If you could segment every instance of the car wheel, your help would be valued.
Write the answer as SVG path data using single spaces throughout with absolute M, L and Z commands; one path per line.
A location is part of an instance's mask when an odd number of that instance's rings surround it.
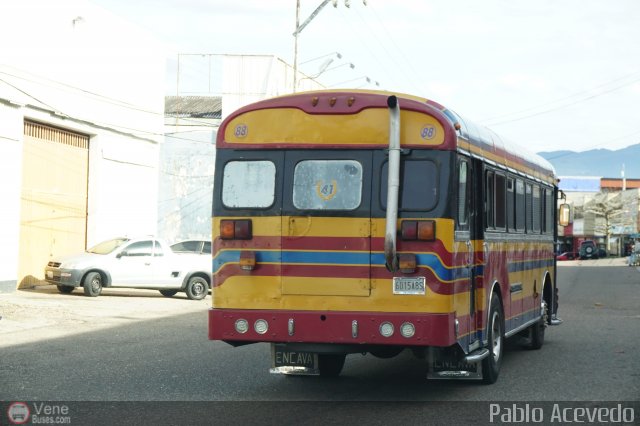
M 321 377 L 337 377 L 341 372 L 343 368 L 345 362 L 346 354 L 318 354 L 318 367 Z
M 490 307 L 489 322 L 487 326 L 488 343 L 488 347 L 490 354 L 482 360 L 483 383 L 492 384 L 496 382 L 498 377 L 503 357 L 505 337 L 504 332 L 504 322 L 501 304 L 497 294 L 493 294 Z
M 163 296 L 167 297 L 171 297 L 175 295 L 179 291 L 175 290 L 159 290 L 159 291 Z
M 83 282 L 84 292 L 85 295 L 91 297 L 95 297 L 99 296 L 102 290 L 102 276 L 97 271 L 88 273 Z
M 74 287 L 70 286 L 61 285 L 57 285 L 57 288 L 59 292 L 63 294 L 67 294 L 71 293 L 74 289 Z
M 542 308 L 543 314 L 539 321 L 535 324 L 531 326 L 530 333 L 530 342 L 528 346 L 531 349 L 535 350 L 539 349 L 543 346 L 548 317 L 548 305 L 546 301 L 542 299 Z
M 186 293 L 189 299 L 194 300 L 200 300 L 204 298 L 207 294 L 209 286 L 206 280 L 200 276 L 190 277 L 186 289 Z

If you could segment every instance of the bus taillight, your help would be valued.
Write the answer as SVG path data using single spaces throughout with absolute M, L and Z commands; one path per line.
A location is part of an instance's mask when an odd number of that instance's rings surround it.
M 241 220 L 220 220 L 220 238 L 224 240 L 231 240 L 236 239 L 243 240 L 247 240 L 252 238 L 252 221 L 248 219 Z
M 403 240 L 408 240 L 435 241 L 435 221 L 430 220 L 422 221 L 404 220 L 401 225 L 401 236 Z

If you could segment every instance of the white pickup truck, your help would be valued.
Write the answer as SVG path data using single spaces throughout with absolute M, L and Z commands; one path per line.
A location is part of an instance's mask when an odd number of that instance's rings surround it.
M 66 294 L 71 292 L 77 287 L 83 287 L 86 296 L 95 297 L 100 295 L 103 287 L 117 287 L 151 289 L 159 290 L 162 295 L 170 297 L 183 290 L 189 299 L 200 300 L 206 296 L 211 285 L 211 272 L 212 262 L 210 253 L 194 253 L 174 252 L 164 240 L 150 237 L 132 239 L 123 237 L 105 241 L 80 254 L 52 259 L 45 268 L 45 279 L 48 283 L 56 285 L 59 291 Z

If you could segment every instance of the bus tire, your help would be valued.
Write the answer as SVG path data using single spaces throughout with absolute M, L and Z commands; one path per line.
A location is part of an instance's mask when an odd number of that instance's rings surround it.
M 159 291 L 163 296 L 167 297 L 171 297 L 175 295 L 179 291 L 175 290 L 159 290 Z
M 96 272 L 89 272 L 86 276 L 83 282 L 84 294 L 89 297 L 95 297 L 99 296 L 101 292 L 103 287 L 102 282 L 102 277 L 100 273 Z
M 209 285 L 207 281 L 203 278 L 199 276 L 195 276 L 190 278 L 187 284 L 186 289 L 186 293 L 188 298 L 192 300 L 200 300 L 204 299 L 208 292 Z
M 318 367 L 321 377 L 337 377 L 341 372 L 343 368 L 345 362 L 346 354 L 318 354 Z
M 528 346 L 529 349 L 536 350 L 540 349 L 544 343 L 545 331 L 547 323 L 548 313 L 548 306 L 547 302 L 543 298 L 542 303 L 543 314 L 538 322 L 531 326 L 530 333 L 530 342 Z
M 483 382 L 486 384 L 492 384 L 496 382 L 498 378 L 503 356 L 505 343 L 504 318 L 500 301 L 497 293 L 492 295 L 488 325 L 487 323 L 488 348 L 490 352 L 488 356 L 482 360 L 482 366 Z

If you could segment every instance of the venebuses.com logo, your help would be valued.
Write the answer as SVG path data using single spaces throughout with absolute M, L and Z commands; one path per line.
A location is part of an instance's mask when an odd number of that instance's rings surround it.
M 24 402 L 14 402 L 10 404 L 7 410 L 7 416 L 9 420 L 12 424 L 24 424 L 29 421 L 30 415 L 30 410 L 28 405 Z
M 71 419 L 69 405 L 58 403 L 32 402 L 30 403 L 18 401 L 11 403 L 7 409 L 6 414 L 10 424 L 17 425 L 21 425 L 30 422 L 30 424 L 41 424 L 45 425 L 52 424 L 71 424 Z

